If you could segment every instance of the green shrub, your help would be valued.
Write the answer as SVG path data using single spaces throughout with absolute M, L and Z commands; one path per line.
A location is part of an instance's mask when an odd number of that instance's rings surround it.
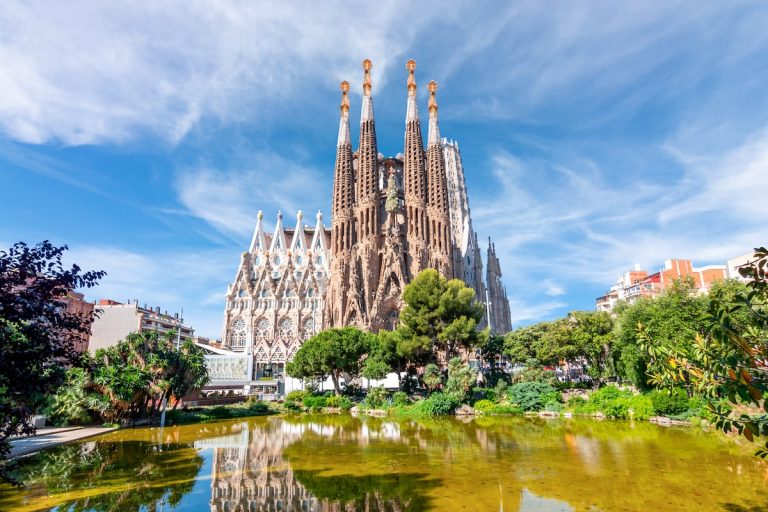
M 651 398 L 647 395 L 635 395 L 628 399 L 629 407 L 632 412 L 632 418 L 636 420 L 646 420 L 655 414 L 655 409 Z
M 452 395 L 462 403 L 468 397 L 468 393 L 472 388 L 473 383 L 477 381 L 477 370 L 471 368 L 467 365 L 463 364 L 461 358 L 456 357 L 451 359 L 448 364 L 448 378 L 445 384 L 444 391 Z
M 570 409 L 576 409 L 584 406 L 588 402 L 583 396 L 579 395 L 572 395 L 566 403 L 566 407 Z
M 615 386 L 608 385 L 603 387 L 589 395 L 589 401 L 590 401 L 596 404 L 602 404 L 607 403 L 621 397 L 627 397 L 631 395 L 631 392 L 622 390 Z
M 693 397 L 688 400 L 689 409 L 683 414 L 687 417 L 697 417 L 711 421 L 714 421 L 713 415 L 707 404 L 707 401 L 701 397 Z
M 517 405 L 524 411 L 539 411 L 544 405 L 544 397 L 553 392 L 556 392 L 552 386 L 543 382 L 522 382 L 513 385 L 509 389 L 508 394 L 510 402 Z
M 675 389 L 671 390 L 653 390 L 649 395 L 655 410 L 658 414 L 667 415 L 678 415 L 686 412 L 689 408 L 689 400 L 686 392 L 682 389 Z
M 515 405 L 509 404 L 494 404 L 493 408 L 489 410 L 486 414 L 491 415 L 523 415 L 523 410 Z
M 88 382 L 88 375 L 84 369 L 75 367 L 68 370 L 66 376 L 66 385 L 59 388 L 57 392 L 49 401 L 49 405 L 46 407 L 45 412 L 57 426 L 64 426 L 72 424 L 84 424 L 88 423 L 92 420 L 89 408 L 88 392 L 84 389 Z
M 408 405 L 409 401 L 408 396 L 405 392 L 397 391 L 392 396 L 392 404 L 395 406 L 403 406 Z
M 305 397 L 311 396 L 311 392 L 306 390 L 296 390 L 288 393 L 285 398 L 284 401 L 285 406 L 290 408 L 292 407 L 296 407 L 300 408 L 301 403 L 302 404 Z
M 337 396 L 333 395 L 326 398 L 326 407 L 339 408 L 343 410 L 347 410 L 352 409 L 353 403 L 349 397 L 343 396 Z
M 475 402 L 474 407 L 475 411 L 482 413 L 486 413 L 494 408 L 496 405 L 494 402 L 488 399 L 482 399 Z
M 497 402 L 507 398 L 510 386 L 508 382 L 502 379 L 498 380 L 494 389 L 495 395 L 493 400 Z
M 373 387 L 368 389 L 368 392 L 364 402 L 366 406 L 373 409 L 377 409 L 382 407 L 386 405 L 388 401 L 387 398 L 387 392 L 383 387 L 379 386 L 380 387 Z
M 619 397 L 611 400 L 604 401 L 600 409 L 606 417 L 617 419 L 626 419 L 629 417 L 630 401 L 629 397 Z
M 318 410 L 323 408 L 327 406 L 327 397 L 322 395 L 318 396 L 308 396 L 304 397 L 303 402 L 304 407 L 311 410 Z
M 245 408 L 249 413 L 256 414 L 264 414 L 271 411 L 270 407 L 265 403 L 260 401 L 254 397 L 250 397 L 245 404 Z
M 440 392 L 436 392 L 431 394 L 428 398 L 415 403 L 413 406 L 414 411 L 419 415 L 429 416 L 448 415 L 453 414 L 459 403 L 454 397 L 448 394 Z

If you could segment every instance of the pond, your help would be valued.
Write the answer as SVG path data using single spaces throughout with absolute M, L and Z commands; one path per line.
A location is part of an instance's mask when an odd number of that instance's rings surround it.
M 471 419 L 403 420 L 320 415 L 289 417 L 264 417 L 159 429 L 128 429 L 43 452 L 25 460 L 22 469 L 28 484 L 23 490 L 0 486 L 0 510 L 155 511 L 181 510 L 242 511 L 302 510 L 307 511 L 421 511 L 425 510 L 554 511 L 592 511 L 713 510 L 754 512 L 768 509 L 768 465 L 751 455 L 754 446 L 739 445 L 715 433 L 643 423 L 503 417 Z

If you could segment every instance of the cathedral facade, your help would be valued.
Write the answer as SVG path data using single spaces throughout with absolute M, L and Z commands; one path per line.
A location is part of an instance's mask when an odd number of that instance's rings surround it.
M 223 345 L 226 350 L 247 356 L 242 381 L 259 381 L 279 392 L 278 384 L 284 377 L 284 366 L 295 354 L 302 342 L 318 332 L 323 320 L 324 297 L 329 277 L 330 231 L 323 226 L 322 216 L 318 211 L 313 228 L 303 223 L 303 213 L 299 210 L 294 228 L 284 227 L 282 214 L 278 213 L 273 233 L 265 233 L 262 211 L 258 215 L 257 223 L 248 251 L 243 253 L 234 281 L 229 287 L 226 298 Z
M 428 127 L 425 147 L 417 101 L 416 64 L 412 59 L 407 64 L 407 93 L 403 151 L 392 157 L 383 157 L 378 148 L 372 96 L 371 62 L 365 59 L 358 148 L 351 146 L 349 82 L 342 82 L 339 129 L 337 140 L 330 230 L 324 226 L 319 212 L 314 227 L 305 226 L 299 211 L 295 228 L 286 228 L 279 213 L 273 234 L 265 233 L 261 211 L 248 252 L 243 252 L 237 274 L 227 293 L 221 350 L 246 356 L 245 381 L 273 382 L 277 392 L 286 364 L 304 341 L 322 328 L 353 325 L 371 331 L 398 327 L 403 288 L 423 269 L 434 268 L 447 278 L 460 278 L 475 290 L 477 300 L 485 304 L 486 314 L 480 327 L 501 333 L 511 330 L 508 300 L 501 279 L 501 270 L 493 245 L 489 243 L 487 272 L 484 276 L 481 252 L 471 219 L 462 161 L 457 142 L 441 138 L 438 124 L 437 85 L 433 80 L 428 85 Z

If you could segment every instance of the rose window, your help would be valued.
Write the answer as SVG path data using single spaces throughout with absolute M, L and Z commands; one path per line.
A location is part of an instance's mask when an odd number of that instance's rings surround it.
M 278 333 L 279 337 L 283 339 L 287 339 L 292 338 L 295 334 L 295 330 L 293 321 L 289 318 L 284 318 L 280 323 L 278 329 Z
M 256 322 L 255 327 L 255 336 L 262 339 L 268 337 L 270 333 L 270 324 L 268 320 L 263 317 Z

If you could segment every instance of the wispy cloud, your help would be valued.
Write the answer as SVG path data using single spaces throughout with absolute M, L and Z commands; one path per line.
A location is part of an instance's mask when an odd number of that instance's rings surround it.
M 394 58 L 407 49 L 421 26 L 429 21 L 429 12 L 401 24 L 405 3 L 370 4 L 348 7 L 342 2 L 319 4 L 308 2 L 263 5 L 232 2 L 173 2 L 159 4 L 151 1 L 63 4 L 12 2 L 4 4 L 0 26 L 0 131 L 17 140 L 34 143 L 54 141 L 69 145 L 126 142 L 142 136 L 159 136 L 172 145 L 178 142 L 204 117 L 227 123 L 264 120 L 273 109 L 298 92 L 309 78 L 315 86 L 335 87 L 341 79 L 359 75 L 360 55 L 374 58 L 382 80 Z
M 258 210 L 264 210 L 269 219 L 280 209 L 288 216 L 292 216 L 300 209 L 305 209 L 306 218 L 312 219 L 315 210 L 327 207 L 331 186 L 324 174 L 311 167 L 304 166 L 300 163 L 272 153 L 253 154 L 251 167 L 222 170 L 203 165 L 195 168 L 183 169 L 177 173 L 176 188 L 179 200 L 188 213 L 202 219 L 221 232 L 242 237 L 253 232 Z
M 536 160 L 526 161 L 499 150 L 491 158 L 498 187 L 494 194 L 480 198 L 481 207 L 475 209 L 477 229 L 493 234 L 504 268 L 526 268 L 525 272 L 506 273 L 511 297 L 519 304 L 526 304 L 525 316 L 553 311 L 553 304 L 548 298 L 564 293 L 564 288 L 608 288 L 618 274 L 637 264 L 654 271 L 668 258 L 688 258 L 697 263 L 720 263 L 765 242 L 764 218 L 760 210 L 768 178 L 768 137 L 762 129 L 720 157 L 689 155 L 678 151 L 679 172 L 666 183 L 656 183 L 658 175 L 638 176 L 626 183 L 610 181 L 609 174 L 594 162 L 572 161 L 542 163 Z M 660 152 L 669 151 L 669 145 L 655 149 Z M 588 297 L 581 307 L 589 307 Z

